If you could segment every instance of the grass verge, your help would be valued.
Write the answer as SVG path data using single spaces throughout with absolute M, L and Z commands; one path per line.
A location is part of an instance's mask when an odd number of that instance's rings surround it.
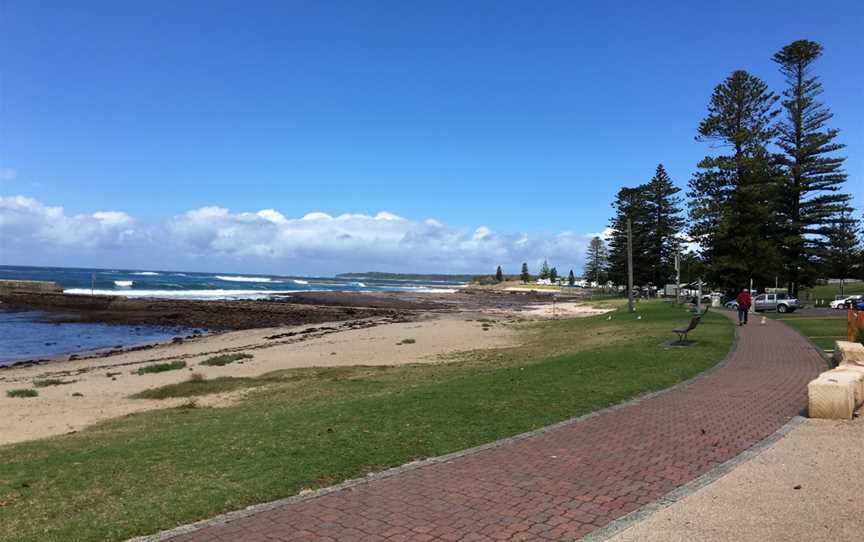
M 819 285 L 801 292 L 803 298 L 808 299 L 812 302 L 816 300 L 822 300 L 826 303 L 833 300 L 840 295 L 840 288 L 839 284 L 832 284 L 830 285 Z M 843 295 L 864 294 L 864 283 L 860 282 L 856 283 L 845 283 Z
M 710 313 L 692 336 L 696 344 L 686 349 L 664 347 L 672 328 L 687 322 L 689 313 L 664 303 L 642 303 L 639 312 L 643 319 L 622 312 L 585 319 L 551 321 L 522 328 L 522 346 L 472 352 L 450 357 L 448 363 L 386 367 L 315 368 L 280 371 L 252 379 L 217 379 L 179 384 L 173 396 L 193 395 L 198 386 L 252 387 L 246 400 L 227 408 L 174 408 L 140 413 L 97 425 L 71 435 L 0 447 L 0 537 L 0 541 L 121 540 L 319 487 L 422 458 L 440 455 L 510 436 L 602 408 L 678 383 L 714 365 L 727 354 L 735 330 L 724 316 Z
M 811 318 L 791 316 L 776 316 L 775 319 L 780 320 L 785 324 L 797 330 L 815 345 L 822 350 L 833 350 L 835 341 L 840 340 L 847 340 L 847 323 L 844 312 L 843 317 L 831 318 Z

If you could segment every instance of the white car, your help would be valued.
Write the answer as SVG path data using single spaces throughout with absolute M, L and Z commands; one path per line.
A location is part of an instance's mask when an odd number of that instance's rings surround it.
M 864 295 L 860 294 L 858 294 L 834 300 L 829 303 L 830 308 L 835 309 L 846 309 L 847 305 L 864 298 Z

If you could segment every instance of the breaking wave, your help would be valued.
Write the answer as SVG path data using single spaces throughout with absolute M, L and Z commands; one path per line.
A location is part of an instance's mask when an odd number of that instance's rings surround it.
M 395 289 L 398 291 L 407 291 L 421 293 L 453 293 L 457 292 L 457 289 L 431 288 L 427 287 L 411 286 L 404 287 L 396 287 Z
M 216 276 L 215 278 L 225 281 L 234 282 L 246 282 L 267 283 L 272 282 L 272 279 L 265 277 L 257 277 L 235 276 Z
M 130 298 L 162 298 L 196 300 L 248 300 L 265 299 L 275 294 L 290 294 L 290 291 L 233 290 L 218 289 L 208 290 L 111 290 L 97 289 L 92 291 L 94 295 L 118 296 Z M 83 288 L 72 288 L 63 291 L 68 294 L 91 295 L 91 289 Z

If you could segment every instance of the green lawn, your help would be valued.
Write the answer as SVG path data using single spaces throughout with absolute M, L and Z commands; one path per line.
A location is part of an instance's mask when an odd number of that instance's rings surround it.
M 812 318 L 792 316 L 777 316 L 775 319 L 781 320 L 786 324 L 794 328 L 816 345 L 823 350 L 833 350 L 835 340 L 847 340 L 847 323 L 844 312 L 842 317 L 833 318 L 829 317 L 816 318 Z
M 840 290 L 839 285 L 827 285 L 817 286 L 802 291 L 800 296 L 802 300 L 807 300 L 808 304 L 814 304 L 818 300 L 822 300 L 824 305 L 833 300 L 840 295 Z M 844 288 L 844 295 L 860 294 L 864 293 L 864 283 L 854 283 L 852 284 L 846 284 Z
M 293 495 L 305 488 L 317 488 L 421 458 L 435 456 L 496 440 L 589 412 L 680 382 L 718 363 L 728 352 L 735 329 L 728 319 L 711 312 L 691 336 L 697 343 L 689 348 L 668 348 L 661 344 L 675 337 L 670 328 L 686 323 L 690 316 L 684 309 L 661 302 L 641 302 L 638 319 L 619 311 L 608 321 L 607 316 L 548 322 L 520 328 L 523 346 L 465 353 L 436 364 L 395 367 L 359 367 L 281 371 L 256 379 L 239 379 L 234 385 L 222 380 L 215 386 L 224 390 L 251 385 L 249 398 L 232 407 L 216 409 L 187 406 L 132 415 L 65 436 L 0 447 L 0 541 L 119 540 L 172 527 L 252 504 Z M 198 382 L 164 395 L 196 395 L 207 384 Z

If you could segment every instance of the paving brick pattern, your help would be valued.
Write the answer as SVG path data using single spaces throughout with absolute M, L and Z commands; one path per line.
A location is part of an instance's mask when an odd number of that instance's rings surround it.
M 818 352 L 792 329 L 771 320 L 765 326 L 752 322 L 740 330 L 737 348 L 721 368 L 673 390 L 541 433 L 444 462 L 404 471 L 395 475 L 179 536 L 173 541 L 283 541 L 306 540 L 351 541 L 438 541 L 575 540 L 652 501 L 731 458 L 772 433 L 806 407 L 806 383 L 826 367 Z

